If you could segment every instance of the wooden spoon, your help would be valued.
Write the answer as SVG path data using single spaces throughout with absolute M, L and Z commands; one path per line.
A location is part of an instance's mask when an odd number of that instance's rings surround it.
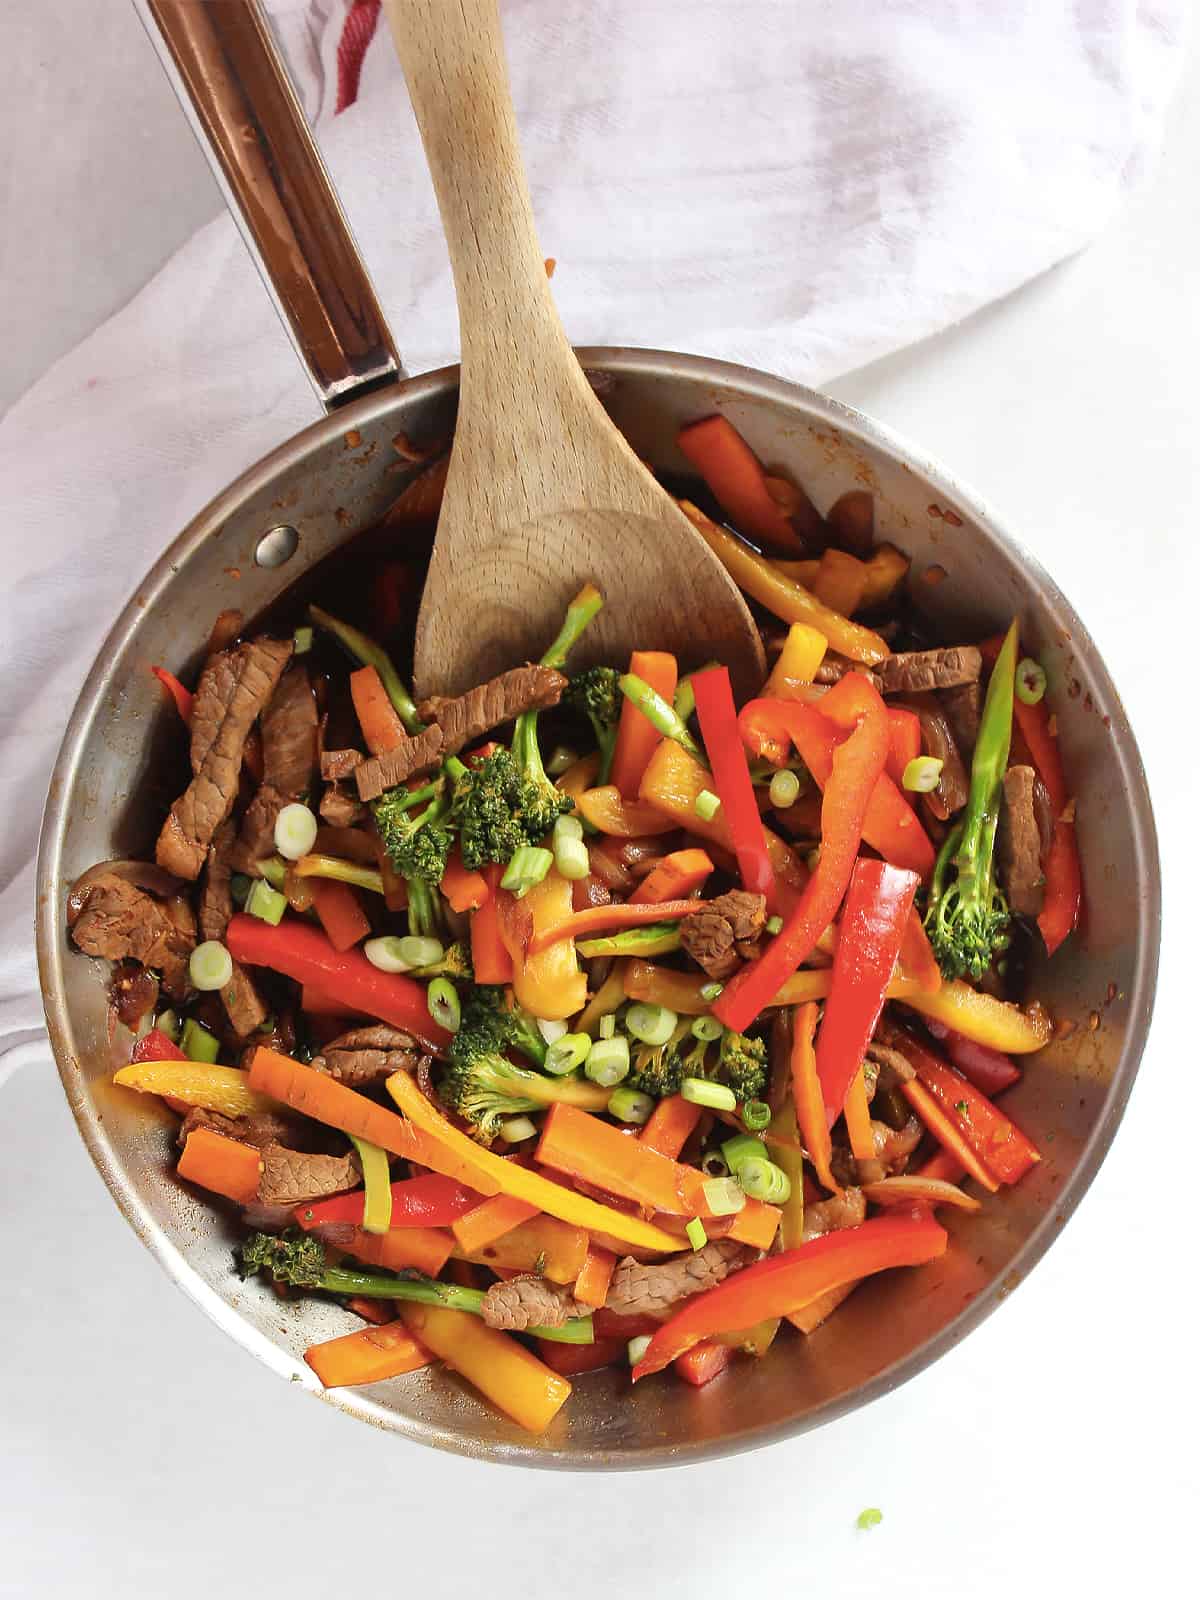
M 521 159 L 495 0 L 384 0 L 436 190 L 454 275 L 460 319 L 461 383 L 457 426 L 437 536 L 415 636 L 415 678 L 418 694 L 462 692 L 495 672 L 540 655 L 556 634 L 568 599 L 590 579 L 607 602 L 572 659 L 573 666 L 602 659 L 623 666 L 632 648 L 671 650 L 687 665 L 714 658 L 728 665 L 741 695 L 757 691 L 766 673 L 762 645 L 746 604 L 725 571 L 608 419 L 565 337 L 552 300 Z

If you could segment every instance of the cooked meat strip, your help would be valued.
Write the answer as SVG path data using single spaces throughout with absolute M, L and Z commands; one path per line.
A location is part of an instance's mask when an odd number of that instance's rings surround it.
M 488 1326 L 508 1331 L 522 1331 L 531 1327 L 558 1327 L 572 1318 L 588 1315 L 592 1309 L 575 1300 L 565 1288 L 532 1274 L 526 1274 L 493 1284 L 486 1293 L 482 1305 L 482 1319 Z
M 895 1175 L 905 1170 L 909 1158 L 919 1145 L 924 1135 L 924 1126 L 916 1116 L 910 1116 L 902 1128 L 897 1131 L 879 1120 L 872 1120 L 872 1126 L 877 1160 L 882 1167 L 884 1175 Z
M 1044 877 L 1041 858 L 1042 844 L 1034 801 L 1036 774 L 1030 766 L 1017 765 L 1008 769 L 1003 779 L 1004 802 L 1001 812 L 998 837 L 998 859 L 1001 878 L 1012 912 L 1034 919 L 1041 913 L 1044 895 Z
M 704 910 L 682 919 L 680 933 L 683 950 L 713 979 L 723 982 L 737 970 L 743 959 L 752 958 L 766 919 L 766 904 L 764 895 L 734 889 L 717 897 Z
M 115 873 L 105 872 L 93 881 L 72 930 L 72 939 L 82 952 L 114 962 L 128 959 L 161 972 L 164 989 L 175 999 L 181 999 L 188 991 L 188 959 L 195 944 L 195 926 L 190 909 L 181 899 L 169 907 Z
M 200 1129 L 207 1129 L 260 1149 L 274 1144 L 295 1143 L 295 1125 L 286 1117 L 270 1112 L 255 1113 L 249 1116 L 231 1117 L 196 1106 L 187 1112 L 179 1128 L 177 1142 L 181 1148 L 191 1133 Z
M 400 745 L 380 756 L 365 759 L 355 768 L 354 775 L 360 800 L 366 801 L 376 798 L 386 790 L 439 763 L 444 756 L 444 734 L 436 723 L 417 736 L 404 739 Z
M 395 1071 L 415 1071 L 425 1051 L 412 1036 L 388 1025 L 380 1023 L 351 1030 L 329 1042 L 311 1064 L 315 1069 L 356 1089 L 382 1082 Z
M 339 1156 L 314 1154 L 297 1151 L 276 1143 L 269 1143 L 262 1148 L 262 1169 L 259 1182 L 258 1200 L 264 1204 L 294 1206 L 353 1188 L 361 1181 L 361 1170 L 354 1154 Z
M 326 789 L 322 797 L 318 808 L 321 819 L 333 827 L 353 827 L 364 817 L 364 805 L 353 795 L 346 792 L 338 782 L 332 782 Z
M 859 1225 L 866 1219 L 866 1200 L 860 1188 L 847 1186 L 840 1193 L 820 1202 L 805 1206 L 802 1241 L 806 1242 L 831 1232 Z
M 282 676 L 262 719 L 263 779 L 245 814 L 233 858 L 233 866 L 244 872 L 256 872 L 258 861 L 274 852 L 274 829 L 278 814 L 284 805 L 303 798 L 310 784 L 316 759 L 317 711 L 306 669 L 295 662 Z
M 421 720 L 439 725 L 444 735 L 443 756 L 456 753 L 483 734 L 517 717 L 526 711 L 546 709 L 558 704 L 568 680 L 554 669 L 538 665 L 527 665 L 504 672 L 458 697 L 432 696 L 417 707 Z
M 981 710 L 981 691 L 979 681 L 940 690 L 938 697 L 945 711 L 948 723 L 965 762 L 970 763 L 978 733 Z
M 814 677 L 814 683 L 827 686 L 837 683 L 853 665 L 848 659 L 827 653 L 817 668 Z
M 201 936 L 205 940 L 224 941 L 228 924 L 233 912 L 230 884 L 236 829 L 232 819 L 227 819 L 217 830 L 209 850 L 199 902 L 199 920 Z M 244 1039 L 261 1027 L 270 1014 L 248 972 L 235 961 L 231 980 L 221 991 L 221 998 L 231 1025 L 238 1037 Z
M 882 694 L 913 693 L 944 689 L 979 681 L 982 663 L 979 650 L 972 646 L 954 646 L 914 652 L 904 652 L 888 656 L 872 670 Z
M 328 782 L 336 782 L 351 776 L 355 770 L 366 758 L 361 751 L 353 749 L 330 750 L 322 751 L 320 758 L 320 770 L 322 778 Z
M 665 1313 L 679 1300 L 715 1286 L 746 1263 L 757 1253 L 731 1239 L 710 1240 L 700 1251 L 674 1257 L 663 1263 L 655 1265 L 640 1263 L 628 1255 L 620 1260 L 613 1274 L 605 1308 L 621 1315 L 647 1314 L 654 1315 Z
M 159 865 L 178 876 L 192 881 L 198 876 L 217 828 L 228 816 L 236 798 L 244 745 L 256 718 L 268 702 L 292 652 L 292 642 L 258 639 L 210 658 L 203 671 L 193 704 L 191 756 L 194 779 L 173 805 L 157 841 L 156 856 Z
M 901 1050 L 890 1045 L 873 1042 L 867 1047 L 866 1056 L 877 1068 L 872 1086 L 874 1091 L 882 1091 L 896 1087 L 902 1083 L 911 1081 L 917 1074 Z
M 1042 859 L 1044 860 L 1050 849 L 1053 837 L 1055 816 L 1049 792 L 1039 775 L 1035 780 L 1033 788 L 1033 805 L 1040 838 Z

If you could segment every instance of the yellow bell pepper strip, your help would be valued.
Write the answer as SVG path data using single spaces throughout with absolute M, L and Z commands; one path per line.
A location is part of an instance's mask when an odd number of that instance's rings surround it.
M 537 1207 L 506 1194 L 498 1194 L 476 1206 L 464 1216 L 456 1219 L 450 1224 L 457 1246 L 466 1258 L 470 1256 L 539 1214 Z
M 810 1001 L 799 1006 L 793 1017 L 790 1061 L 794 1120 L 801 1134 L 819 1181 L 829 1192 L 838 1192 L 839 1187 L 831 1171 L 832 1143 L 817 1071 L 814 1041 L 818 1012 L 818 1006 Z
M 552 1216 L 540 1213 L 474 1250 L 455 1250 L 455 1256 L 492 1268 L 521 1272 L 538 1272 L 556 1283 L 573 1283 L 583 1268 L 589 1246 L 589 1237 L 585 1229 L 567 1224 Z
M 278 1109 L 274 1100 L 254 1091 L 247 1071 L 230 1067 L 184 1060 L 142 1061 L 128 1065 L 115 1073 L 113 1081 L 123 1087 L 169 1097 L 190 1107 L 202 1108 L 234 1118 Z
M 304 1353 L 304 1359 L 326 1388 L 350 1386 L 386 1380 L 430 1365 L 433 1358 L 412 1336 L 399 1318 L 380 1326 L 369 1327 L 310 1346 Z
M 744 889 L 766 896 L 769 908 L 774 912 L 775 886 L 774 873 L 766 847 L 765 830 L 759 814 L 744 748 L 740 737 L 728 668 L 720 666 L 692 675 L 696 712 L 713 776 L 713 782 L 727 826 Z
M 813 593 L 820 602 L 847 619 L 861 608 L 862 600 L 867 588 L 868 576 L 865 563 L 844 551 L 829 547 L 821 556 L 815 578 L 811 586 Z
M 544 1433 L 571 1393 L 571 1384 L 542 1363 L 522 1345 L 468 1313 L 435 1306 L 412 1303 L 400 1308 L 405 1325 L 416 1341 L 464 1377 L 505 1414 L 531 1433 Z
M 568 795 L 578 803 L 580 795 L 595 785 L 600 763 L 599 752 L 593 752 L 579 759 L 556 779 L 555 786 L 563 793 Z
M 815 628 L 803 623 L 793 623 L 790 627 L 779 656 L 763 688 L 763 698 L 793 699 L 795 687 L 811 685 L 827 649 L 827 641 L 824 635 Z
M 742 1269 L 710 1290 L 694 1296 L 655 1335 L 632 1374 L 634 1382 L 659 1370 L 697 1343 L 735 1327 L 747 1327 L 767 1317 L 784 1316 L 849 1281 L 892 1267 L 923 1264 L 945 1253 L 947 1232 L 929 1216 L 908 1218 L 876 1217 L 856 1227 L 831 1233 Z
M 772 494 L 761 463 L 727 417 L 714 414 L 682 428 L 677 436 L 678 448 L 704 480 L 731 522 L 749 537 L 786 550 L 802 550 L 804 546 L 787 514 Z M 788 483 L 788 500 L 819 525 L 820 520 L 803 491 Z
M 683 1242 L 664 1230 L 602 1204 L 479 1147 L 472 1139 L 458 1131 L 433 1107 L 410 1077 L 400 1071 L 387 1080 L 388 1091 L 417 1129 L 431 1136 L 462 1164 L 476 1168 L 472 1186 L 484 1193 L 503 1191 L 530 1202 L 549 1215 L 593 1233 L 604 1233 L 625 1243 L 656 1251 L 673 1252 L 683 1248 Z
M 600 1020 L 605 1016 L 616 1012 L 625 1001 L 624 976 L 625 961 L 617 961 L 599 989 L 591 998 L 574 1023 L 572 1031 L 585 1033 L 595 1037 L 598 1031 Z
M 889 719 L 881 696 L 865 676 L 848 672 L 825 698 L 828 719 L 835 727 L 849 725 L 854 731 L 834 749 L 831 772 L 824 788 L 821 812 L 821 846 L 817 866 L 807 886 L 761 957 L 741 968 L 724 988 L 712 1010 L 726 1027 L 743 1033 L 787 977 L 807 958 L 836 914 L 852 877 L 868 805 L 885 763 L 889 746 Z
M 786 622 L 804 622 L 823 634 L 832 648 L 852 660 L 868 665 L 877 664 L 890 654 L 888 644 L 879 634 L 850 620 L 823 604 L 809 590 L 785 576 L 770 562 L 714 523 L 690 502 L 682 500 L 681 508 L 740 588 Z
M 626 799 L 614 784 L 584 791 L 578 795 L 576 802 L 580 815 L 600 833 L 622 838 L 630 838 L 663 834 L 673 831 L 678 824 L 655 807 L 643 801 Z
M 498 889 L 495 897 L 499 921 L 500 937 L 513 962 L 512 988 L 519 1004 L 533 1016 L 546 1020 L 565 1020 L 580 1011 L 587 1001 L 587 980 L 578 963 L 573 937 L 566 936 L 535 953 L 531 947 L 533 939 L 565 924 L 573 915 L 573 884 L 553 867 L 544 879 L 519 900 L 507 890 Z
M 588 937 L 602 933 L 653 925 L 668 919 L 679 919 L 705 909 L 709 902 L 692 898 L 660 903 L 613 903 L 589 907 L 572 913 L 562 921 L 542 928 L 532 934 L 527 947 L 527 956 L 536 956 L 561 939 Z
M 865 564 L 867 571 L 867 586 L 861 601 L 861 609 L 871 611 L 886 603 L 907 575 L 911 564 L 909 557 L 892 544 L 886 543 L 879 545 Z

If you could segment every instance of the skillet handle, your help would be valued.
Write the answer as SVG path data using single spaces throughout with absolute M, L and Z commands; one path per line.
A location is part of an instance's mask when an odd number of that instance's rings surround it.
M 286 329 L 323 405 L 328 411 L 405 375 L 377 297 L 258 0 L 133 0 Z

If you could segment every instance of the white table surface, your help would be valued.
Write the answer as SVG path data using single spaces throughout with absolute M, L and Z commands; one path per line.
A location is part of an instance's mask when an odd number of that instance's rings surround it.
M 1191 63 L 1158 176 L 1089 253 L 949 333 L 833 384 L 833 391 L 929 446 L 999 507 L 1057 576 L 1101 643 L 1139 735 L 1157 806 L 1165 866 L 1166 934 L 1157 1020 L 1143 1072 L 1115 1146 L 1080 1211 L 1034 1276 L 961 1347 L 895 1394 L 821 1432 L 746 1458 L 652 1475 L 584 1477 L 491 1469 L 428 1452 L 357 1424 L 274 1380 L 175 1292 L 120 1219 L 76 1136 L 50 1063 L 16 1074 L 0 1105 L 0 1257 L 5 1263 L 0 1345 L 0 1594 L 105 1597 L 151 1591 L 191 1597 L 348 1592 L 541 1597 L 779 1595 L 1004 1597 L 1189 1587 L 1196 1515 L 1195 1242 L 1186 1217 L 1195 1053 L 1188 1013 L 1195 989 L 1191 886 L 1195 879 L 1196 717 L 1186 704 L 1194 673 L 1200 457 L 1193 373 L 1200 364 L 1200 196 L 1193 157 L 1200 138 L 1200 63 Z M 131 292 L 214 206 L 212 188 L 164 87 L 143 75 L 129 11 L 104 1 L 105 27 L 79 48 L 80 0 L 0 7 L 0 59 L 18 64 L 1 110 L 0 334 L 7 355 L 0 404 Z M 866 1505 L 883 1509 L 882 1525 L 861 1534 L 854 1519 Z M 105 107 L 137 107 L 136 141 Z

